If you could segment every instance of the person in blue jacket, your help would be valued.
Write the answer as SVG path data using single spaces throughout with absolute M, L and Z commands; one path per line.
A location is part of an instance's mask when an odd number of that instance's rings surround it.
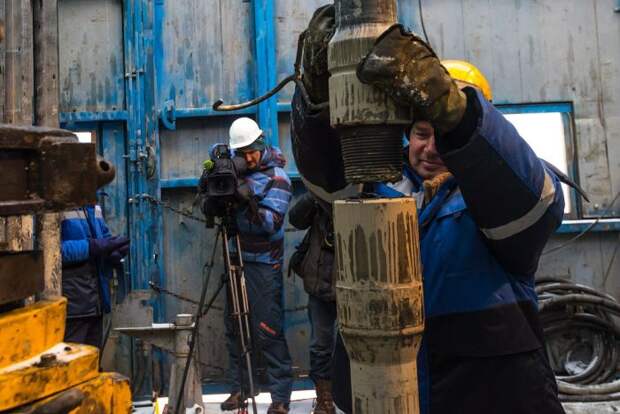
M 292 196 L 290 179 L 284 170 L 285 160 L 280 150 L 267 144 L 262 131 L 253 119 L 242 117 L 234 121 L 230 128 L 230 147 L 236 155 L 245 159 L 247 170 L 241 174 L 238 195 L 242 201 L 236 210 L 236 223 L 239 234 L 249 303 L 252 328 L 253 351 L 260 354 L 266 362 L 266 368 L 272 402 L 267 412 L 271 414 L 288 414 L 293 381 L 291 359 L 284 334 L 282 297 L 283 285 L 284 219 Z M 226 333 L 230 365 L 229 376 L 232 383 L 231 395 L 221 405 L 222 410 L 236 410 L 244 407 L 243 395 L 248 393 L 247 388 L 242 391 L 239 350 L 231 318 L 226 318 Z M 236 253 L 236 246 L 231 245 L 232 253 Z
M 105 222 L 100 205 L 93 205 L 63 212 L 61 224 L 62 282 L 62 294 L 68 299 L 65 341 L 86 344 L 101 348 L 103 333 L 103 315 L 111 311 L 110 286 L 113 268 L 119 266 L 129 249 L 129 240 L 122 236 L 112 236 Z
M 564 203 L 558 175 L 538 158 L 514 128 L 475 87 L 456 83 L 428 45 L 399 25 L 394 25 L 383 34 L 357 68 L 358 79 L 387 92 L 400 105 L 410 107 L 414 116 L 412 126 L 406 130 L 410 140 L 406 156 L 405 178 L 402 182 L 376 187 L 385 196 L 413 195 L 418 200 L 421 258 L 423 266 L 425 327 L 418 363 L 420 413 L 424 414 L 473 413 L 506 414 L 564 413 L 558 399 L 555 379 L 546 357 L 542 332 L 538 316 L 534 279 L 541 252 L 550 236 L 561 223 Z M 298 88 L 293 99 L 292 130 L 293 151 L 300 173 L 309 184 L 331 193 L 347 186 L 340 165 L 332 165 L 321 155 L 329 149 L 337 151 L 337 131 L 330 127 L 326 110 L 311 111 Z M 339 408 L 348 413 L 352 412 L 348 360 L 341 343 L 335 361 L 334 394 Z M 318 104 L 317 96 L 326 96 L 328 86 L 312 78 L 303 81 L 313 103 Z M 315 32 L 309 39 L 329 40 L 329 25 L 312 20 L 309 29 Z M 304 77 L 311 77 L 323 71 L 305 67 Z M 321 43 L 305 43 L 304 48 L 321 49 Z

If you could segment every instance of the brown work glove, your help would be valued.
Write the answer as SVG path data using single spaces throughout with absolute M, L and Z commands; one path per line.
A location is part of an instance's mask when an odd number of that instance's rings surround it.
M 467 103 L 465 95 L 461 92 L 429 45 L 420 38 L 404 29 L 403 25 L 397 24 L 387 29 L 377 40 L 371 51 L 358 65 L 357 75 L 361 82 L 375 86 L 387 92 L 398 104 L 412 107 L 415 120 L 427 120 L 431 122 L 439 134 L 443 134 L 455 128 L 463 117 Z
M 315 11 L 305 32 L 305 38 L 303 42 L 303 68 L 304 70 L 302 79 L 305 87 L 311 99 L 313 104 L 319 104 L 329 100 L 328 87 L 328 81 L 329 77 L 327 57 L 328 44 L 335 30 L 335 9 L 333 5 L 326 5 L 319 8 Z

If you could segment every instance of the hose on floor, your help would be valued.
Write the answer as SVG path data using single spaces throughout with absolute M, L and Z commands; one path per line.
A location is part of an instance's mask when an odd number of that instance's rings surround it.
M 539 311 L 545 337 L 547 341 L 547 352 L 556 376 L 561 401 L 575 401 L 588 402 L 618 400 L 620 396 L 620 377 L 617 369 L 620 356 L 620 328 L 614 319 L 620 316 L 620 303 L 613 297 L 590 287 L 555 278 L 542 278 L 536 281 L 536 291 L 539 297 Z

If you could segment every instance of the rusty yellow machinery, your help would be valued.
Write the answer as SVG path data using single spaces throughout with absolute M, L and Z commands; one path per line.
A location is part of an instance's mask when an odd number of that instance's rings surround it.
M 99 353 L 96 347 L 63 342 L 65 328 L 66 298 L 40 294 L 49 281 L 44 279 L 44 255 L 57 252 L 43 251 L 40 236 L 42 229 L 38 214 L 63 210 L 94 203 L 96 189 L 110 181 L 114 175 L 113 167 L 105 161 L 96 159 L 95 144 L 81 144 L 71 132 L 57 129 L 0 125 L 0 237 L 0 412 L 43 414 L 68 413 L 131 413 L 131 394 L 128 380 L 116 373 L 99 373 Z M 44 231 L 60 232 L 59 226 Z M 32 302 L 32 296 L 37 296 L 40 300 Z

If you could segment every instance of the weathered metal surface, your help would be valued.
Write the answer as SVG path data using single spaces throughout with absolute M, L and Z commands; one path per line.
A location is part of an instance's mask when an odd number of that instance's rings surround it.
M 68 413 L 70 414 L 110 413 L 117 414 L 128 414 L 132 412 L 132 400 L 130 384 L 129 380 L 125 377 L 116 373 L 103 373 L 94 379 L 75 387 L 84 392 L 85 396 L 84 402 L 76 409 Z
M 106 346 L 101 355 L 101 366 L 104 371 L 115 371 L 127 376 L 131 376 L 131 356 L 128 354 L 131 347 L 131 339 L 118 333 L 114 328 L 120 327 L 143 326 L 151 325 L 153 322 L 153 310 L 151 305 L 152 291 L 148 290 L 134 290 L 125 294 L 126 296 L 120 298 L 120 283 L 117 292 L 117 303 L 113 305 L 111 320 L 110 332 Z
M 5 5 L 6 17 L 5 64 L 5 71 L 4 75 L 5 87 L 3 92 L 5 95 L 4 122 L 16 124 L 31 125 L 33 121 L 33 34 L 32 27 L 33 22 L 31 1 L 25 0 L 8 0 Z
M 620 73 L 614 69 L 620 66 L 620 49 L 615 47 L 619 34 L 620 23 L 613 11 L 613 0 L 577 1 L 462 0 L 423 2 L 424 20 L 429 38 L 440 57 L 470 60 L 479 67 L 493 86 L 495 101 L 499 103 L 572 102 L 574 106 L 577 157 L 580 183 L 592 199 L 592 203 L 583 205 L 587 215 L 596 215 L 605 211 L 609 202 L 620 189 L 620 100 Z
M 383 413 L 388 414 L 407 413 L 418 414 L 417 352 L 421 341 L 424 323 L 423 314 L 422 269 L 419 254 L 417 213 L 414 199 L 377 199 L 336 201 L 334 205 L 334 220 L 338 273 L 336 287 L 339 325 L 351 362 L 351 382 L 354 413 Z
M 38 414 L 50 412 L 61 412 L 69 414 L 128 414 L 132 412 L 132 404 L 130 384 L 127 378 L 115 373 L 102 373 L 95 378 L 78 385 L 67 391 L 61 392 L 36 403 L 21 407 L 11 412 L 13 414 Z M 79 405 L 74 409 L 54 411 L 52 409 L 62 405 Z M 61 399 L 65 401 L 57 401 Z
M 37 125 L 44 125 L 50 127 L 59 127 L 58 108 L 59 99 L 58 76 L 59 72 L 58 59 L 58 0 L 34 0 L 33 5 L 33 28 L 34 38 L 33 42 L 34 58 L 35 123 Z
M 620 298 L 620 238 L 617 232 L 588 233 L 579 240 L 568 245 L 560 251 L 550 253 L 542 256 L 537 275 L 565 279 L 593 287 L 598 290 L 612 294 L 615 298 Z M 547 245 L 546 250 L 556 248 L 568 242 L 575 235 L 569 234 L 562 234 L 554 237 Z
M 36 251 L 31 252 L 23 252 L 12 254 L 0 254 L 0 304 L 4 304 L 23 299 L 43 290 L 44 284 L 43 272 L 44 264 L 43 253 Z
M 121 0 L 61 0 L 58 5 L 59 35 L 59 51 L 60 73 L 59 81 L 60 95 L 60 107 L 62 112 L 75 112 L 118 111 L 124 108 L 125 93 L 124 88 L 125 76 L 138 76 L 134 73 L 125 73 L 123 59 L 123 25 L 122 4 Z
M 306 29 L 311 16 L 317 8 L 326 4 L 333 3 L 331 0 L 274 0 L 275 20 L 276 49 L 277 61 L 277 79 L 280 80 L 293 73 L 293 64 L 297 47 L 298 38 L 301 32 Z M 278 101 L 282 103 L 290 103 L 294 89 L 294 85 L 290 84 L 278 93 Z M 284 136 L 288 141 L 288 130 Z
M 159 89 L 159 102 L 169 99 L 175 99 L 177 108 L 187 108 L 210 107 L 213 102 L 220 98 L 227 102 L 252 98 L 254 94 L 252 62 L 251 36 L 252 24 L 252 2 L 232 2 L 225 0 L 204 1 L 200 0 L 177 0 L 164 2 L 163 19 L 162 50 L 155 51 L 161 64 L 158 81 Z
M 43 256 L 43 290 L 38 297 L 45 298 L 50 298 L 62 296 L 62 266 L 61 243 L 61 217 L 59 213 L 47 213 L 40 216 L 38 222 L 38 230 L 39 248 Z
M 335 0 L 337 30 L 329 43 L 328 54 L 328 67 L 330 72 L 329 85 L 330 120 L 333 127 L 339 129 L 341 139 L 342 151 L 346 180 L 351 183 L 387 181 L 396 181 L 402 177 L 402 127 L 412 121 L 409 108 L 398 107 L 388 95 L 377 88 L 362 83 L 357 79 L 356 70 L 361 60 L 371 49 L 376 39 L 389 27 L 397 21 L 397 8 L 395 0 Z
M 13 364 L 0 369 L 0 410 L 7 410 L 44 398 L 98 376 L 98 352 L 96 348 L 90 346 L 74 344 L 59 343 L 43 353 L 27 360 L 18 361 Z
M 20 361 L 29 359 L 47 350 L 57 343 L 61 342 L 64 336 L 65 324 L 66 298 L 59 298 L 55 300 L 46 300 L 37 302 L 29 306 L 14 310 L 0 315 L 0 363 L 0 369 Z
M 142 327 L 127 327 L 115 328 L 119 332 L 134 337 L 139 338 L 172 354 L 173 361 L 170 373 L 169 400 L 168 404 L 170 412 L 185 412 L 185 409 L 197 405 L 204 409 L 202 398 L 202 391 L 199 366 L 194 353 L 189 369 L 181 402 L 178 400 L 181 384 L 188 358 L 190 338 L 194 329 L 193 314 L 177 314 L 174 323 L 158 324 Z M 177 408 L 178 403 L 182 406 Z
M 3 69 L 3 73 L 5 73 L 5 62 L 6 54 L 5 47 L 6 25 L 6 13 L 5 15 L 6 7 L 6 1 L 4 2 L 0 2 L 0 18 L 2 22 L 1 26 L 2 34 L 2 39 L 0 39 L 0 65 Z M 0 92 L 0 121 L 4 122 L 4 112 L 5 94 L 2 92 Z M 5 76 L 0 76 L 0 91 L 5 91 Z
M 0 252 L 18 252 L 35 250 L 33 234 L 34 222 L 34 217 L 30 215 L 24 215 L 22 216 L 0 217 Z
M 0 161 L 3 171 L 0 177 L 0 185 L 4 190 L 0 196 L 0 215 L 14 215 L 49 210 L 60 210 L 95 203 L 95 190 L 108 173 L 99 170 L 95 155 L 94 144 L 79 143 L 70 131 L 40 127 L 18 127 L 0 124 Z

